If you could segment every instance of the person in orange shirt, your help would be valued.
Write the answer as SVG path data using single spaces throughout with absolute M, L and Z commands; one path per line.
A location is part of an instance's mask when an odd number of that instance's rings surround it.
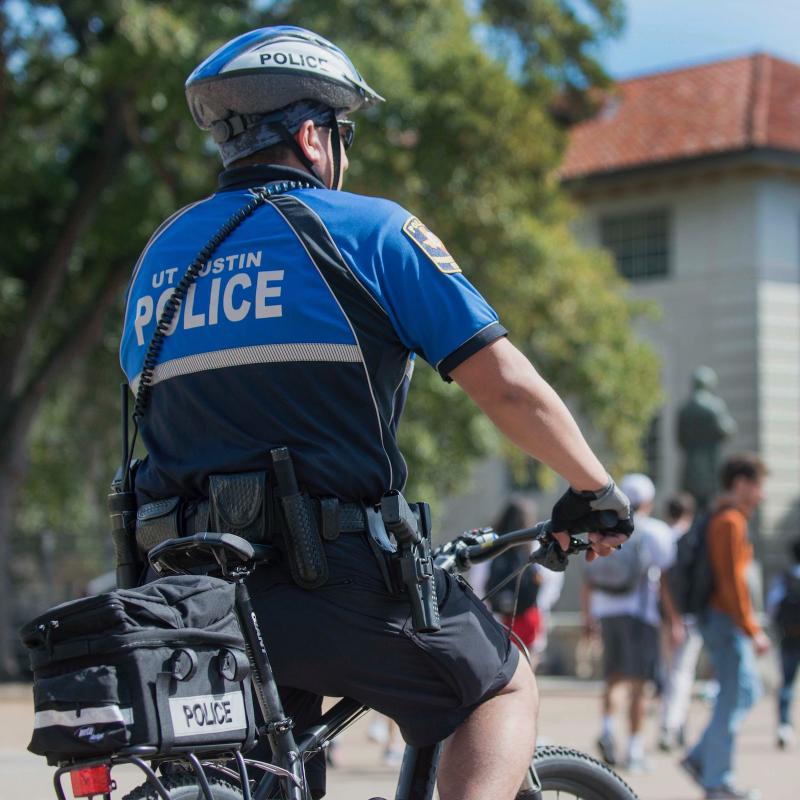
M 760 458 L 752 453 L 743 453 L 728 458 L 721 470 L 722 495 L 708 524 L 706 539 L 714 586 L 708 608 L 700 618 L 700 627 L 720 688 L 711 718 L 700 740 L 680 764 L 705 789 L 707 800 L 747 800 L 756 794 L 735 787 L 732 782 L 732 766 L 734 739 L 745 714 L 754 703 L 761 691 L 755 658 L 769 650 L 769 640 L 759 626 L 754 614 L 745 576 L 753 558 L 753 550 L 748 538 L 748 520 L 764 498 L 763 483 L 767 470 Z

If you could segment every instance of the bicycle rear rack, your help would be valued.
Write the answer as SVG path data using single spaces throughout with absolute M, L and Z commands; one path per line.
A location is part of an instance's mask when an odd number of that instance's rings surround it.
M 128 749 L 104 758 L 68 762 L 59 766 L 54 775 L 54 789 L 58 800 L 68 800 L 62 785 L 62 776 L 68 773 L 97 766 L 108 765 L 110 769 L 123 764 L 132 764 L 140 769 L 161 800 L 171 800 L 166 788 L 154 769 L 145 759 L 152 759 L 158 755 L 158 748 L 142 746 Z M 213 761 L 205 760 L 205 766 L 209 766 L 221 773 L 233 778 L 238 779 L 244 800 L 251 800 L 251 795 L 247 769 L 248 765 L 295 781 L 297 780 L 290 772 L 280 767 L 259 761 L 245 759 L 239 750 L 218 752 Z M 177 761 L 188 762 L 191 766 L 205 800 L 214 800 L 204 765 L 193 752 L 184 752 L 171 757 L 157 758 L 159 764 Z M 217 759 L 231 760 L 236 760 L 237 770 L 215 763 Z M 108 800 L 110 792 L 103 796 Z

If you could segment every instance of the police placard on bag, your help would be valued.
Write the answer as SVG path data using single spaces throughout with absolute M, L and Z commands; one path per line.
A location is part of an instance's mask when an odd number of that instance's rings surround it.
M 175 740 L 203 736 L 209 733 L 241 733 L 247 729 L 247 717 L 242 691 L 215 695 L 201 695 L 186 697 L 169 698 L 169 706 Z
M 248 664 L 241 632 L 234 610 L 234 585 L 208 576 L 172 576 L 132 590 L 120 590 L 67 603 L 48 611 L 24 627 L 21 635 L 28 649 L 34 676 L 35 724 L 29 749 L 53 764 L 76 758 L 94 757 L 119 752 L 130 746 L 153 745 L 162 753 L 191 749 L 247 748 L 254 742 L 255 729 Z

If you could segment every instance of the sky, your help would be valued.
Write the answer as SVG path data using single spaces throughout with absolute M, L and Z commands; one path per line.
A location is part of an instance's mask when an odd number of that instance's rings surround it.
M 600 61 L 614 78 L 620 79 L 641 74 L 760 52 L 766 52 L 800 64 L 800 0 L 625 0 L 627 24 L 619 38 L 604 43 L 599 50 Z

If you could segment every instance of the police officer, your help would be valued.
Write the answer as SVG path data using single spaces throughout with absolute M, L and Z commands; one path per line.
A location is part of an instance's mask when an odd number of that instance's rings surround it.
M 139 505 L 160 511 L 173 505 L 152 502 L 181 497 L 180 529 L 203 529 L 186 516 L 214 493 L 213 476 L 269 473 L 271 448 L 289 447 L 301 487 L 312 497 L 319 520 L 333 507 L 325 542 L 329 579 L 316 590 L 300 589 L 282 564 L 257 569 L 251 586 L 286 709 L 300 728 L 320 713 L 321 696 L 350 696 L 397 720 L 406 741 L 421 747 L 447 738 L 438 781 L 441 800 L 513 798 L 534 750 L 537 692 L 533 674 L 471 590 L 448 575 L 436 574 L 442 630 L 417 634 L 410 625 L 407 598 L 391 591 L 365 513 L 388 489 L 402 490 L 407 470 L 395 437 L 417 354 L 433 365 L 445 381 L 455 380 L 514 443 L 558 472 L 571 486 L 552 511 L 557 530 L 600 529 L 600 510 L 611 511 L 612 523 L 592 534 L 594 554 L 606 554 L 632 532 L 628 503 L 592 452 L 562 401 L 510 341 L 494 310 L 470 284 L 442 242 L 417 218 L 391 201 L 339 192 L 354 136 L 353 111 L 382 101 L 339 48 L 309 31 L 289 26 L 258 29 L 236 38 L 207 58 L 189 77 L 185 91 L 195 122 L 214 136 L 225 167 L 215 193 L 176 212 L 157 229 L 137 262 L 128 293 L 120 358 L 134 392 L 145 382 L 150 397 L 139 426 L 149 455 L 135 476 Z M 313 796 L 324 795 L 324 774 L 308 767 Z M 281 519 L 269 512 L 266 536 L 281 539 Z M 155 334 L 158 320 L 171 302 L 177 307 L 170 324 Z M 184 281 L 180 303 L 170 299 L 193 260 L 195 273 Z M 198 256 L 211 234 L 232 218 L 230 228 Z

